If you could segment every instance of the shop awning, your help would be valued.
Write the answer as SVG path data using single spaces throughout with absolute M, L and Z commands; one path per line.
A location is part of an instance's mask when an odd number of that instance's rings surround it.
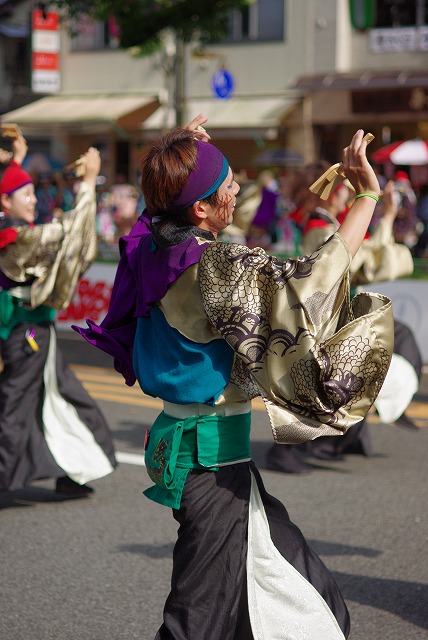
M 4 114 L 0 117 L 2 122 L 14 122 L 23 127 L 43 127 L 55 125 L 92 125 L 116 126 L 126 130 L 135 129 L 159 107 L 158 98 L 151 96 L 112 94 L 98 94 L 70 95 L 63 94 L 44 97 L 24 106 Z
M 74 128 L 103 127 L 114 126 L 125 130 L 136 129 L 151 131 L 157 131 L 174 126 L 175 118 L 174 113 L 165 106 L 161 106 L 157 97 L 153 96 L 106 94 L 98 94 L 69 95 L 63 94 L 44 97 L 0 116 L 2 122 L 15 122 L 24 128 L 44 128 L 56 125 L 66 125 Z M 249 129 L 264 130 L 280 125 L 298 103 L 298 97 L 233 97 L 224 101 L 213 98 L 187 99 L 185 111 L 187 115 L 185 122 L 189 121 L 199 113 L 204 113 L 208 118 L 207 126 L 213 129 Z
M 368 70 L 354 73 L 335 73 L 300 76 L 292 87 L 302 90 L 314 91 L 329 89 L 334 89 L 338 90 L 343 89 L 384 89 L 422 87 L 428 86 L 428 72 L 420 71 L 402 70 L 377 72 Z
M 24 38 L 28 37 L 29 33 L 29 27 L 26 25 L 16 25 L 4 23 L 0 23 L 0 35 L 10 38 Z
M 201 112 L 208 117 L 207 129 L 226 130 L 250 129 L 263 130 L 279 126 L 291 111 L 298 105 L 298 97 L 233 97 L 225 100 L 212 98 L 190 99 L 186 101 L 185 114 L 185 122 L 189 121 Z M 148 131 L 152 130 L 156 131 L 160 129 L 174 127 L 174 113 L 165 107 L 161 107 L 141 124 L 141 128 Z

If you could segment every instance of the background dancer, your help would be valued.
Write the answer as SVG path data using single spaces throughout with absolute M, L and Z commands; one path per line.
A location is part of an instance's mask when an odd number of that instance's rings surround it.
M 69 496 L 87 496 L 94 491 L 86 483 L 110 473 L 116 464 L 111 434 L 99 409 L 65 364 L 58 348 L 54 321 L 57 309 L 65 308 L 70 303 L 77 281 L 96 256 L 95 213 L 95 180 L 100 168 L 100 153 L 93 147 L 84 154 L 85 172 L 77 196 L 75 209 L 64 215 L 63 219 L 48 224 L 33 226 L 37 200 L 31 176 L 20 166 L 27 152 L 27 144 L 21 134 L 12 141 L 13 159 L 5 171 L 0 184 L 2 212 L 0 219 L 0 335 L 3 370 L 0 376 L 0 490 L 15 490 L 28 485 L 34 480 L 51 477 L 56 478 L 56 492 Z

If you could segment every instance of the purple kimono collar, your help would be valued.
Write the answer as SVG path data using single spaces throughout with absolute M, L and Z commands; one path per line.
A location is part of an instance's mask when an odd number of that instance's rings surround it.
M 138 317 L 147 316 L 153 305 L 164 297 L 168 288 L 188 267 L 199 262 L 201 256 L 207 245 L 199 243 L 194 235 L 178 244 L 164 247 L 156 247 L 153 241 L 150 228 L 150 220 L 144 212 L 140 217 L 129 235 L 119 239 L 120 258 L 113 287 L 108 313 L 99 326 L 92 320 L 86 320 L 88 328 L 72 326 L 85 340 L 113 357 L 115 369 L 124 376 L 127 385 L 132 386 L 136 380 L 132 362 L 134 338 Z

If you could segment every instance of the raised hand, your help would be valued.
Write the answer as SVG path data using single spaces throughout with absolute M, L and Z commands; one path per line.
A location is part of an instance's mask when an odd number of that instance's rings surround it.
M 26 140 L 20 133 L 17 137 L 13 138 L 12 143 L 13 159 L 17 164 L 21 165 L 27 154 L 28 150 L 28 146 Z
M 203 126 L 208 120 L 208 118 L 202 114 L 197 115 L 185 128 L 190 131 L 194 132 L 194 137 L 202 141 L 207 142 L 211 139 L 210 135 L 206 131 Z
M 13 155 L 11 152 L 6 150 L 2 148 L 0 148 L 0 164 L 6 164 L 12 159 Z
M 370 194 L 378 197 L 380 194 L 380 186 L 376 175 L 366 156 L 367 141 L 363 139 L 364 135 L 364 131 L 360 129 L 355 133 L 349 146 L 344 149 L 342 162 L 346 176 L 351 183 L 357 195 L 364 193 Z
M 101 160 L 99 150 L 91 146 L 86 153 L 81 156 L 81 158 L 84 162 L 84 171 L 83 175 L 82 180 L 94 187 L 96 178 L 99 174 L 101 166 Z
M 360 129 L 355 133 L 349 146 L 343 150 L 343 165 L 346 176 L 351 183 L 356 193 L 356 197 L 347 216 L 338 231 L 345 241 L 352 256 L 354 256 L 360 247 L 371 220 L 380 192 L 380 186 L 377 177 L 366 156 L 367 141 L 363 140 L 364 132 Z

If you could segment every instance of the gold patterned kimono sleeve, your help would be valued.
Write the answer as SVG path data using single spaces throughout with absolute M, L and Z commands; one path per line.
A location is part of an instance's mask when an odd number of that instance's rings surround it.
M 17 240 L 0 251 L 0 268 L 7 277 L 19 283 L 24 283 L 33 279 L 30 289 L 31 309 L 43 304 L 59 310 L 68 307 L 79 279 L 96 257 L 97 242 L 95 224 L 96 208 L 95 191 L 87 184 L 82 181 L 77 195 L 75 208 L 65 214 L 63 219 L 40 225 L 19 227 Z
M 340 234 L 336 234 L 313 255 L 283 262 L 258 249 L 214 243 L 207 248 L 202 257 L 199 270 L 200 285 L 205 312 L 214 326 L 233 348 L 250 376 L 257 384 L 267 407 L 274 437 L 279 442 L 300 442 L 324 435 L 339 435 L 362 419 L 377 396 L 387 371 L 392 353 L 392 304 L 386 297 L 375 294 L 360 294 L 351 307 L 349 292 L 349 267 L 351 256 Z

